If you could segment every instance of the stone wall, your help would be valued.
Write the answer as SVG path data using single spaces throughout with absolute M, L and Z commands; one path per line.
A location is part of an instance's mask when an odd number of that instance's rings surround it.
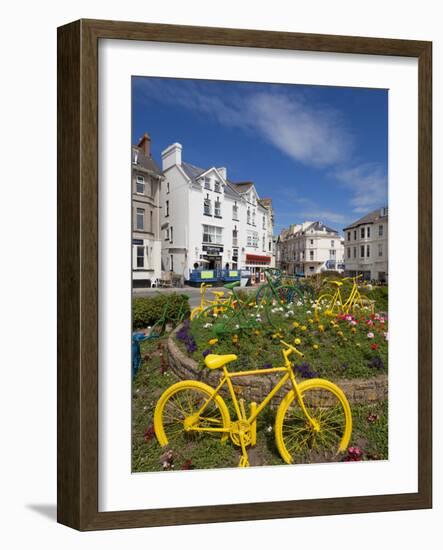
M 170 334 L 168 341 L 168 354 L 170 367 L 179 378 L 199 380 L 214 387 L 218 385 L 221 374 L 221 370 L 200 369 L 198 363 L 183 353 L 178 346 L 174 334 L 181 328 L 180 326 Z M 334 381 L 344 392 L 348 400 L 352 404 L 370 403 L 386 399 L 388 395 L 388 376 L 384 374 L 368 379 L 341 379 Z M 247 402 L 254 401 L 261 402 L 269 392 L 276 384 L 281 376 L 275 375 L 255 375 L 238 377 L 232 380 L 234 389 L 239 397 L 244 397 Z M 288 391 L 288 387 L 284 386 L 271 401 L 274 405 L 278 404 Z M 223 387 L 224 392 L 228 391 L 227 387 Z M 322 401 L 326 407 L 328 402 Z

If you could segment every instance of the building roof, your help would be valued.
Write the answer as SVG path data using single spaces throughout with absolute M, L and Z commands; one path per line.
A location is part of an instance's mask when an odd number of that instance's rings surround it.
M 232 184 L 234 185 L 236 190 L 240 193 L 244 193 L 250 190 L 253 185 L 253 182 L 249 181 L 245 182 L 236 182 Z
M 208 171 L 208 168 L 201 168 L 187 162 L 182 162 L 181 166 L 186 174 L 192 181 L 196 181 L 200 175 Z M 229 196 L 235 199 L 241 198 L 240 196 L 234 187 L 235 184 L 226 179 L 227 184 L 225 188 L 225 195 Z
M 137 146 L 133 145 L 132 147 L 133 155 L 133 161 L 135 158 L 134 153 L 137 152 L 137 156 L 136 160 L 137 162 L 133 164 L 134 167 L 139 166 L 144 169 L 154 173 L 159 176 L 162 176 L 162 172 L 158 166 L 155 161 L 151 156 L 147 156 L 141 148 Z
M 329 227 L 318 221 L 312 222 L 308 221 L 301 224 L 292 224 L 287 228 L 282 229 L 279 236 L 281 241 L 284 241 L 299 234 L 300 235 L 304 235 L 308 230 L 312 229 L 316 231 L 323 232 L 333 233 L 338 235 L 338 230 Z
M 181 166 L 184 171 L 189 178 L 193 181 L 194 181 L 203 173 L 207 171 L 207 169 L 204 169 L 191 164 L 186 162 L 182 162 Z
M 374 223 L 380 220 L 386 220 L 388 217 L 388 207 L 383 207 L 375 210 L 369 213 L 364 216 L 343 229 L 344 231 L 360 226 L 360 225 Z
M 314 221 L 316 222 L 313 222 L 305 228 L 304 229 L 305 232 L 311 229 L 313 229 L 317 231 L 324 231 L 328 232 L 337 233 L 338 235 L 338 230 L 329 227 L 325 225 L 319 221 Z

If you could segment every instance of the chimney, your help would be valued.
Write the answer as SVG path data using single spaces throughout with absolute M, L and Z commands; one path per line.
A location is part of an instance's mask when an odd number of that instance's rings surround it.
M 182 145 L 179 143 L 175 143 L 166 148 L 162 153 L 162 169 L 163 171 L 175 165 L 181 165 L 182 161 Z
M 216 169 L 222 177 L 222 178 L 226 180 L 227 178 L 227 171 L 226 167 L 220 167 Z
M 138 146 L 144 153 L 147 157 L 151 157 L 151 140 L 150 136 L 146 133 L 144 133 L 143 137 L 139 140 Z

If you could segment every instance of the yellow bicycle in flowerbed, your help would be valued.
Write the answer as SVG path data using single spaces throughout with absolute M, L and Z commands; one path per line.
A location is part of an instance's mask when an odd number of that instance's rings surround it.
M 204 310 L 211 306 L 215 308 L 214 310 L 219 314 L 223 313 L 227 307 L 233 306 L 233 300 L 232 293 L 225 297 L 224 291 L 217 291 L 213 290 L 209 291 L 216 297 L 213 300 L 207 299 L 206 294 L 211 285 L 203 282 L 200 287 L 200 291 L 201 295 L 200 305 L 193 308 L 190 314 L 191 320 L 195 318 L 201 314 Z
M 335 288 L 334 293 L 325 293 L 319 296 L 314 306 L 316 320 L 318 320 L 320 311 L 323 309 L 325 314 L 331 316 L 339 313 L 348 314 L 362 308 L 367 307 L 374 313 L 374 301 L 367 298 L 367 296 L 361 294 L 359 290 L 358 281 L 363 275 L 355 275 L 357 276 L 343 278 L 341 281 L 333 280 L 326 281 Z M 343 285 L 345 281 L 352 281 L 353 283 L 349 296 L 344 301 L 340 289 Z
M 290 382 L 291 388 L 278 406 L 275 422 L 275 435 L 277 448 L 282 458 L 286 463 L 335 460 L 338 453 L 346 451 L 351 436 L 352 428 L 352 418 L 350 406 L 344 393 L 338 386 L 325 379 L 315 378 L 298 383 L 289 356 L 293 353 L 302 358 L 302 353 L 293 346 L 281 340 L 284 364 L 280 367 L 229 372 L 226 365 L 238 358 L 235 354 L 222 355 L 208 354 L 204 362 L 209 369 L 221 369 L 220 384 L 215 388 L 196 380 L 185 380 L 172 385 L 161 396 L 154 411 L 154 426 L 156 437 L 162 447 L 168 446 L 173 450 L 175 445 L 179 446 L 209 436 L 220 438 L 220 443 L 225 443 L 229 436 L 233 443 L 241 448 L 240 468 L 249 466 L 247 448 L 256 444 L 256 422 L 259 415 L 286 383 Z M 247 415 L 244 398 L 237 399 L 232 380 L 236 377 L 267 374 L 284 373 L 260 404 L 252 402 Z M 237 420 L 231 421 L 229 409 L 219 393 L 227 385 Z

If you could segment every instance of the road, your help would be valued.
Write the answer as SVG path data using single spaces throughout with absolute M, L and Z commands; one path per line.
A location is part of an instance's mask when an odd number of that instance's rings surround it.
M 189 297 L 189 303 L 191 308 L 198 306 L 200 303 L 200 288 L 190 287 L 187 286 L 182 288 L 169 288 L 165 289 L 151 288 L 141 288 L 133 289 L 133 297 L 139 297 L 152 296 L 159 292 L 162 293 L 168 293 L 175 292 L 188 295 Z M 224 290 L 228 293 L 227 289 L 221 287 L 216 290 Z M 246 290 L 252 289 L 255 287 L 247 287 Z M 212 295 L 208 294 L 208 299 Z

